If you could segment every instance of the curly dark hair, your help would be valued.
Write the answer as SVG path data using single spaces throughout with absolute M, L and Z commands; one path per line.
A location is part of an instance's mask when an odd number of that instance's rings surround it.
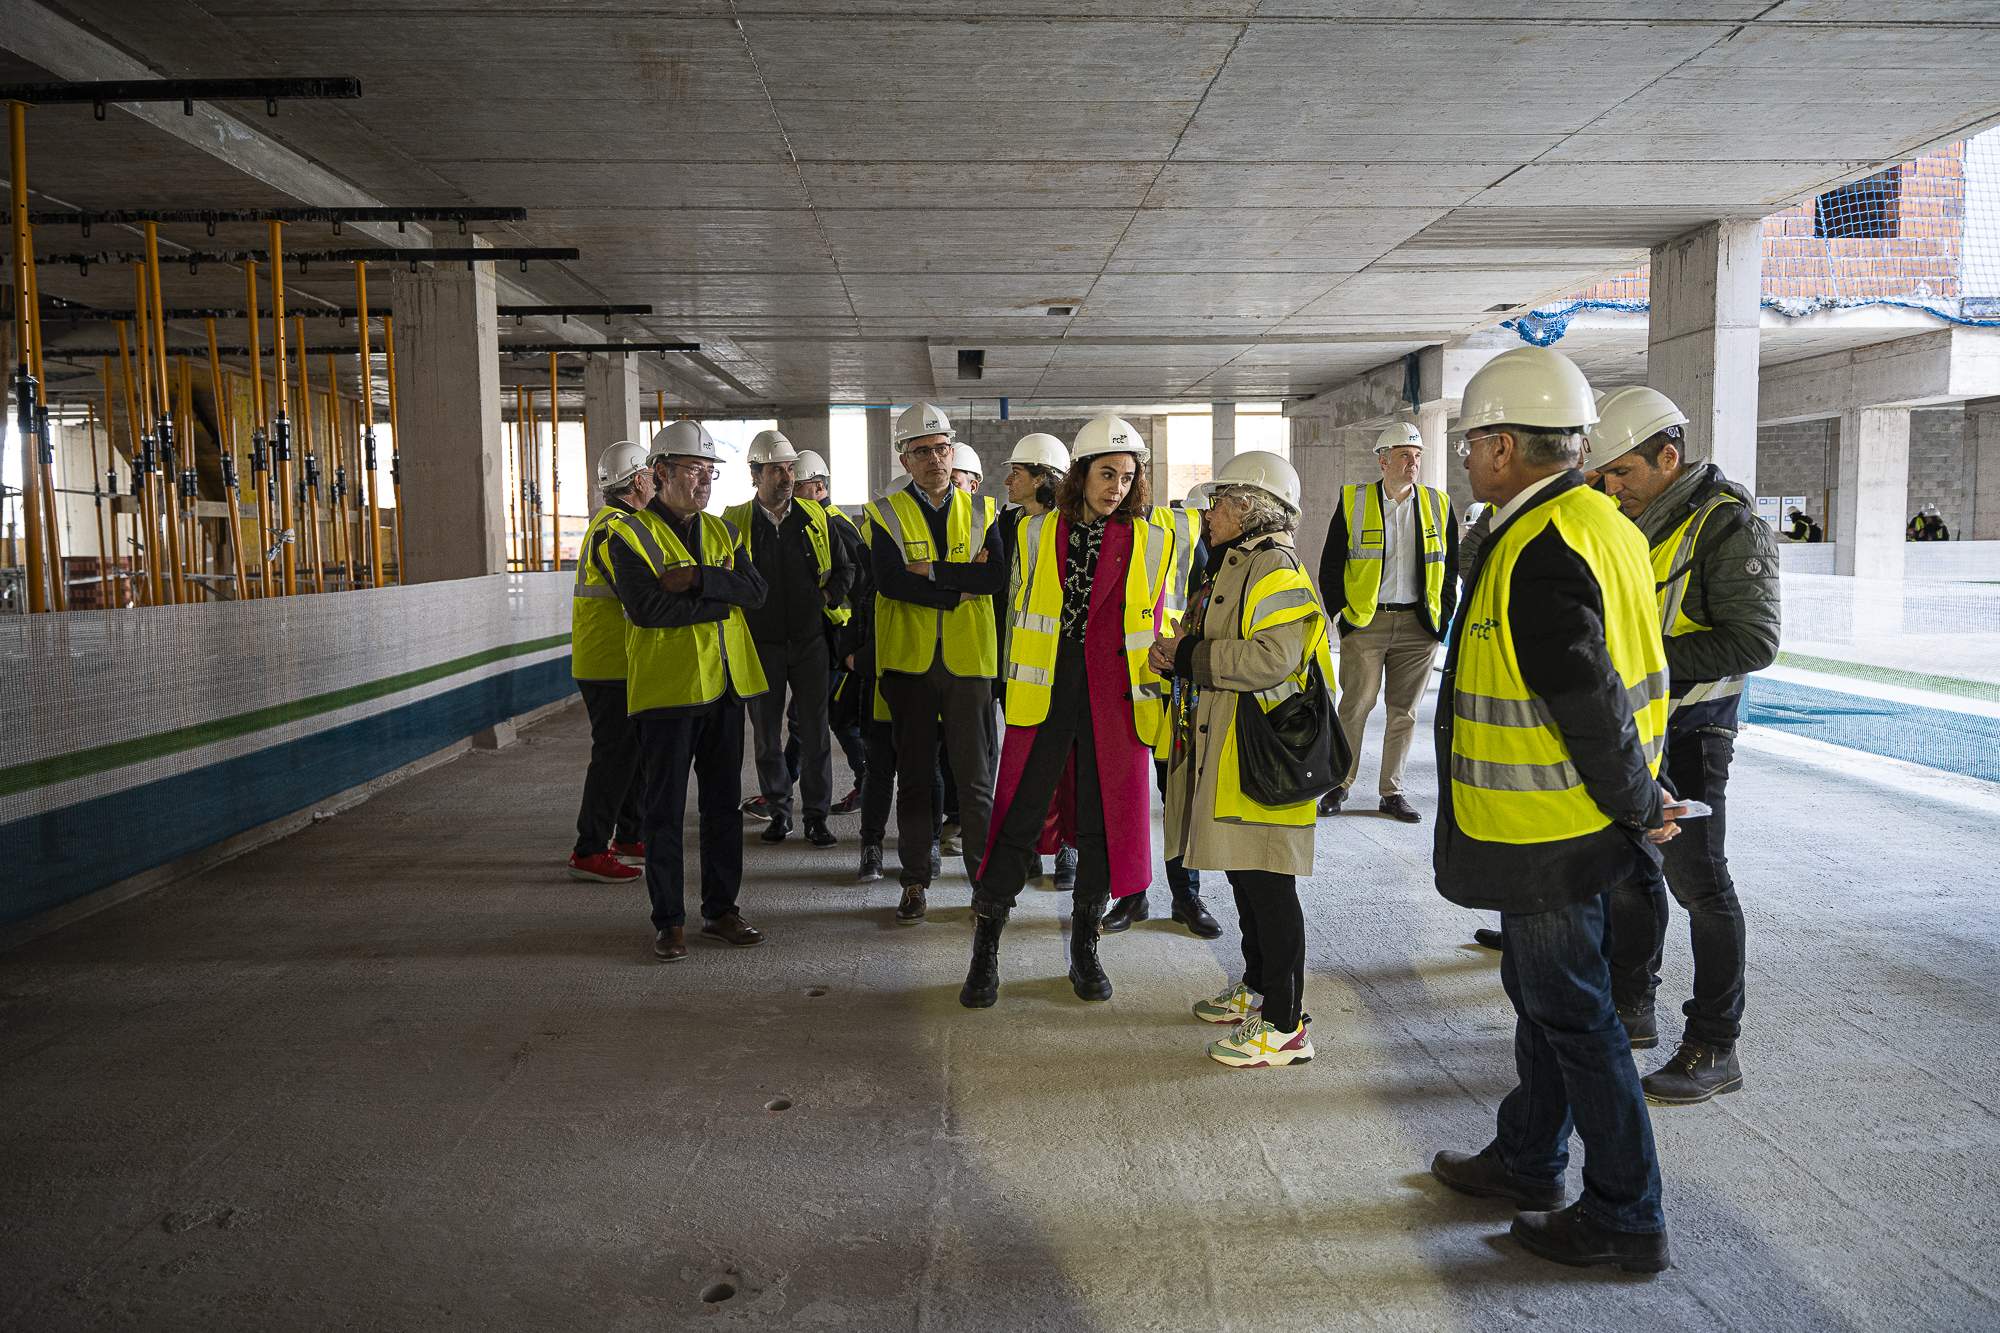
M 1088 521 L 1084 496 L 1084 483 L 1091 465 L 1105 454 L 1075 461 L 1063 478 L 1057 490 L 1054 508 L 1073 523 Z M 1145 467 L 1135 454 L 1134 459 L 1136 467 L 1132 485 L 1113 515 L 1136 519 L 1144 518 L 1150 509 L 1150 493 Z

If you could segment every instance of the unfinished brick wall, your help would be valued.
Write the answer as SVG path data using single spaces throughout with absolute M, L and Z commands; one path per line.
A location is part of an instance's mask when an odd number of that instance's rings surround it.
M 1837 419 L 1822 420 L 1759 426 L 1756 464 L 1759 494 L 1780 496 L 1806 496 L 1804 510 L 1826 528 L 1832 540 L 1829 496 L 1837 481 Z

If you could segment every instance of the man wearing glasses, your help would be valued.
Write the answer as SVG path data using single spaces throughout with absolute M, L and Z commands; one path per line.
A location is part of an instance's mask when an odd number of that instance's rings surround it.
M 742 552 L 741 538 L 723 518 L 705 513 L 721 453 L 705 428 L 683 419 L 657 432 L 648 455 L 658 490 L 650 505 L 613 520 L 610 554 L 613 586 L 631 628 L 626 644 L 628 709 L 640 732 L 645 869 L 658 959 L 671 963 L 686 957 L 682 825 L 691 771 L 699 788 L 702 935 L 740 948 L 759 945 L 765 937 L 737 911 L 742 869 L 741 821 L 738 806 L 744 738 L 744 702 L 768 688 L 743 612 L 764 604 L 766 583 Z
M 912 480 L 867 505 L 872 534 L 871 563 L 876 584 L 875 638 L 880 700 L 891 723 L 897 756 L 897 813 L 902 892 L 895 918 L 906 925 L 920 922 L 926 913 L 937 812 L 932 809 L 932 777 L 940 730 L 958 783 L 963 846 L 968 860 L 985 852 L 995 770 L 995 724 L 992 689 L 998 663 L 992 598 L 1005 590 L 1008 576 L 998 525 L 988 521 L 985 508 L 952 484 L 953 430 L 943 410 L 922 402 L 901 413 L 894 432 L 900 460 Z

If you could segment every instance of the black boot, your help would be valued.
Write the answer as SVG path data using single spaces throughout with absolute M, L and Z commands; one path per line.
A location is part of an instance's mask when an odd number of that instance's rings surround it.
M 1656 1014 L 1653 1003 L 1649 1000 L 1629 1007 L 1619 1006 L 1616 1011 L 1628 1038 L 1630 1048 L 1634 1050 L 1650 1049 L 1658 1045 L 1658 1034 Z
M 1115 905 L 1104 916 L 1101 923 L 1101 933 L 1120 933 L 1135 923 L 1149 919 L 1150 915 L 1146 890 L 1118 899 Z
M 1207 909 L 1198 892 L 1191 889 L 1175 896 L 1171 914 L 1174 921 L 1183 925 L 1195 936 L 1202 939 L 1214 939 L 1220 937 L 1222 929 Z
M 1646 1100 L 1654 1105 L 1673 1106 L 1701 1104 L 1717 1095 L 1738 1091 L 1744 1083 L 1741 1068 L 1733 1045 L 1724 1047 L 1701 1042 L 1684 1037 L 1674 1056 L 1664 1065 L 1641 1080 Z
M 1077 848 L 1065 845 L 1060 847 L 1055 859 L 1053 875 L 1055 889 L 1060 892 L 1073 892 L 1080 858 Z
M 990 915 L 975 908 L 975 933 L 969 969 L 959 997 L 961 1005 L 970 1008 L 992 1007 L 997 1000 L 999 981 L 999 943 L 1006 919 L 1006 914 Z
M 1102 966 L 1098 953 L 1101 920 L 1106 904 L 1105 896 L 1079 894 L 1073 898 L 1073 906 L 1069 977 L 1076 995 L 1085 1001 L 1103 1001 L 1112 998 L 1112 985 Z

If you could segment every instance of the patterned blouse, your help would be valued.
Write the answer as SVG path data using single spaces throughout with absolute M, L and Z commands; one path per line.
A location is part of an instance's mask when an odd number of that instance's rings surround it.
M 1101 552 L 1106 523 L 1101 519 L 1090 523 L 1071 523 L 1069 527 L 1063 585 L 1063 598 L 1060 629 L 1061 637 L 1080 644 L 1085 641 L 1092 585 Z

